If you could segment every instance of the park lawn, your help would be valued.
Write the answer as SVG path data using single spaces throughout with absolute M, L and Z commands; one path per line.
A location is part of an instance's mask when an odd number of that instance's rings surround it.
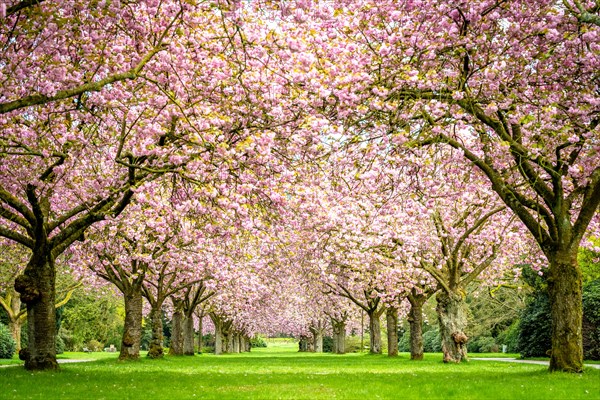
M 359 354 L 336 355 L 328 354 L 296 353 L 297 345 L 290 343 L 277 343 L 245 354 L 217 356 L 206 354 L 189 357 L 166 357 L 161 360 L 142 359 L 136 362 L 118 362 L 114 353 L 110 357 L 91 362 L 62 364 L 60 372 L 28 372 L 19 367 L 0 368 L 0 399 L 262 399 L 375 399 L 379 398 L 466 399 L 600 399 L 600 370 L 587 369 L 584 374 L 548 373 L 545 366 L 485 361 L 475 361 L 458 365 L 443 365 L 440 354 L 427 354 L 423 362 L 411 362 L 405 354 L 397 358 Z

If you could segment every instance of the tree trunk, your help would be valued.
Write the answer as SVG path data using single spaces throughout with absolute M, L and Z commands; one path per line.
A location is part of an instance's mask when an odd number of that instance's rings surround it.
M 370 354 L 382 354 L 381 337 L 381 331 L 379 315 L 376 311 L 369 311 L 367 313 L 369 320 L 370 342 Z
M 386 311 L 387 330 L 388 348 L 388 356 L 393 357 L 398 356 L 398 309 L 389 307 Z
M 58 370 L 58 365 L 56 358 L 56 326 L 55 303 L 55 271 L 54 262 L 51 258 L 49 249 L 44 246 L 34 250 L 31 258 L 23 274 L 15 279 L 15 290 L 20 293 L 21 301 L 27 305 L 28 337 L 28 347 L 21 350 L 19 357 L 25 361 L 25 368 L 29 370 Z
M 239 338 L 239 334 L 236 333 L 231 335 L 232 337 L 233 346 L 232 347 L 233 353 L 240 353 Z
M 179 356 L 183 355 L 183 321 L 184 317 L 183 312 L 179 307 L 176 307 L 172 317 L 171 343 L 169 350 L 169 355 Z
M 21 328 L 22 328 L 20 320 L 18 318 L 15 320 L 9 320 L 8 323 L 8 327 L 10 331 L 12 336 L 16 343 L 16 352 L 18 353 L 21 349 L 21 344 L 20 346 L 21 338 Z
M 345 337 L 346 329 L 345 322 L 343 321 L 332 320 L 333 340 L 333 347 L 332 352 L 335 354 L 345 354 Z
M 152 332 L 152 336 L 148 353 L 148 357 L 156 359 L 157 358 L 162 358 L 164 354 L 163 343 L 163 328 L 161 306 L 152 307 L 151 314 Z
M 23 319 L 20 315 L 21 307 L 21 302 L 19 293 L 12 287 L 5 289 L 10 291 L 10 302 L 9 306 L 10 308 L 8 326 L 12 336 L 16 343 L 16 349 L 17 355 L 21 349 L 21 331 L 22 327 Z
M 439 323 L 441 339 L 442 343 L 443 359 L 445 363 L 451 362 L 458 363 L 462 361 L 468 361 L 467 354 L 467 347 L 466 345 L 468 338 L 464 332 L 467 325 L 467 319 L 466 306 L 463 296 L 459 293 L 453 293 L 449 294 L 444 291 L 440 291 L 436 297 L 437 301 L 437 305 L 436 309 Z
M 215 346 L 214 351 L 215 355 L 219 355 L 223 353 L 223 339 L 222 326 L 221 321 L 217 320 L 218 319 L 213 318 L 213 322 L 215 327 Z
M 548 274 L 548 291 L 551 307 L 552 329 L 552 344 L 550 364 L 550 371 L 582 372 L 583 368 L 582 323 L 582 275 L 577 260 L 577 248 L 571 251 L 556 252 L 548 257 L 550 264 Z
M 314 352 L 315 347 L 314 346 L 314 338 L 312 335 L 307 337 L 307 351 L 310 352 Z
M 229 330 L 228 331 L 224 336 L 225 340 L 224 348 L 226 348 L 226 352 L 232 354 L 230 353 L 234 353 L 234 337 L 233 333 Z
M 318 353 L 322 353 L 323 351 L 323 333 L 322 329 L 315 329 L 313 333 L 314 347 L 314 352 Z
M 408 320 L 410 327 L 410 346 L 411 360 L 422 360 L 424 353 L 423 334 L 422 330 L 423 322 L 423 306 L 428 297 L 420 293 L 414 295 L 410 294 L 408 298 L 411 305 L 409 313 Z
M 193 314 L 185 317 L 183 324 L 183 351 L 184 355 L 194 355 L 194 323 Z
M 132 286 L 128 292 L 124 294 L 125 311 L 124 332 L 123 330 L 122 342 L 120 351 L 119 360 L 135 360 L 139 359 L 142 325 L 142 316 L 143 302 L 141 288 Z

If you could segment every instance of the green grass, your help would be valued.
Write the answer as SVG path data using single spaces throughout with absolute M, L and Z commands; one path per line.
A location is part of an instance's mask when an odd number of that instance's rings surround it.
M 118 362 L 115 354 L 97 353 L 98 360 L 84 363 L 62 364 L 60 372 L 31 373 L 19 367 L 0 368 L 0 399 L 261 399 L 375 399 L 379 398 L 436 399 L 446 398 L 463 399 L 600 399 L 600 370 L 588 370 L 582 375 L 559 373 L 550 374 L 544 366 L 488 361 L 475 361 L 458 365 L 444 365 L 439 354 L 427 354 L 423 362 L 411 362 L 406 354 L 394 359 L 366 354 L 352 354 L 344 355 L 296 353 L 297 345 L 293 343 L 277 342 L 248 354 L 215 356 L 206 354 L 192 357 L 166 357 L 161 360 L 151 360 L 144 358 L 137 362 Z

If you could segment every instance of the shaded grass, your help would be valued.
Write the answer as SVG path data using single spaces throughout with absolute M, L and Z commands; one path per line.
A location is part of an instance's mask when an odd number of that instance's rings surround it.
M 215 356 L 206 354 L 192 357 L 166 357 L 161 360 L 142 359 L 136 362 L 118 362 L 114 353 L 110 357 L 87 363 L 63 364 L 60 372 L 30 373 L 18 367 L 0 369 L 0 398 L 7 399 L 199 399 L 333 399 L 419 398 L 428 399 L 452 398 L 457 399 L 600 399 L 600 370 L 588 370 L 582 375 L 558 373 L 549 374 L 544 366 L 485 361 L 475 361 L 458 365 L 444 365 L 439 354 L 427 354 L 423 362 L 411 362 L 406 355 L 394 358 L 364 354 L 335 355 L 297 353 L 294 343 L 272 343 L 265 349 L 255 349 L 249 354 Z

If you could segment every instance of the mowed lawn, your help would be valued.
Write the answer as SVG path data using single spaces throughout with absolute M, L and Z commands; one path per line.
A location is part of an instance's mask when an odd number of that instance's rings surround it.
M 62 364 L 60 372 L 31 373 L 18 366 L 0 368 L 0 399 L 280 399 L 448 399 L 600 399 L 600 370 L 588 369 L 584 374 L 548 373 L 545 366 L 486 361 L 473 361 L 459 365 L 443 365 L 440 354 L 429 354 L 423 362 L 411 362 L 405 353 L 397 358 L 364 354 L 335 355 L 298 353 L 294 343 L 271 343 L 268 348 L 256 349 L 247 354 L 217 356 L 206 354 L 189 357 L 166 357 L 161 360 L 149 360 L 144 358 L 138 362 L 117 362 L 115 354 L 104 354 L 92 362 Z

